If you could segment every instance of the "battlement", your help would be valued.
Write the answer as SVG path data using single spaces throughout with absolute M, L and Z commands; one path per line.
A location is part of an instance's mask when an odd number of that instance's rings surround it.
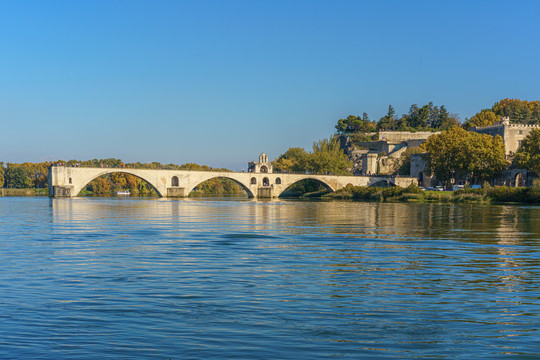
M 531 129 L 540 128 L 540 125 L 526 124 L 522 124 L 510 123 L 510 118 L 508 117 L 503 117 L 500 121 L 492 125 L 480 127 L 474 127 L 471 129 L 472 131 L 481 130 L 493 129 L 506 128 L 506 127 L 514 129 Z

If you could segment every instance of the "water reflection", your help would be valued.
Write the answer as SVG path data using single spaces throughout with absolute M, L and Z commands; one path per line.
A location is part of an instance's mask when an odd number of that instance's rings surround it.
M 284 201 L 262 202 L 250 200 L 213 201 L 208 199 L 167 200 L 163 199 L 50 199 L 54 223 L 60 226 L 66 224 L 77 224 L 77 230 L 97 231 L 96 223 L 123 222 L 128 221 L 167 225 L 186 223 L 206 223 L 235 221 L 224 225 L 267 231 L 275 230 L 301 234 L 307 230 L 314 232 L 370 236 L 385 238 L 406 239 L 420 236 L 427 239 L 442 240 L 461 240 L 485 243 L 497 243 L 501 245 L 537 245 L 540 231 L 540 208 L 467 204 L 430 204 L 323 202 L 306 202 Z
M 110 315 L 121 325 L 132 327 L 136 333 L 118 331 L 117 324 L 107 322 L 102 326 L 118 342 L 128 344 L 137 352 L 151 357 L 190 354 L 194 357 L 261 358 L 322 358 L 328 357 L 403 358 L 490 358 L 518 354 L 530 356 L 537 354 L 538 320 L 540 208 L 467 204 L 427 204 L 277 201 L 194 199 L 93 199 L 52 199 L 52 238 L 49 245 L 54 284 L 69 288 L 57 300 L 72 305 L 67 311 L 75 326 L 93 316 L 105 322 Z M 53 320 L 60 303 L 49 299 Z M 134 355 L 126 346 L 122 355 Z M 105 339 L 94 333 L 96 343 Z

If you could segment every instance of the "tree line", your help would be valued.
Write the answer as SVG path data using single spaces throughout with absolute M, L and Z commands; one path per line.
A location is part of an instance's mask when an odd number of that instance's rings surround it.
M 531 101 L 505 98 L 495 103 L 491 108 L 483 109 L 470 118 L 466 118 L 461 125 L 458 115 L 449 113 L 444 105 L 436 106 L 431 102 L 422 106 L 415 104 L 410 105 L 409 112 L 398 117 L 393 107 L 389 105 L 387 113 L 377 121 L 372 121 L 365 111 L 362 116 L 350 115 L 344 119 L 339 119 L 335 127 L 337 132 L 341 134 L 369 133 L 387 130 L 396 131 L 436 131 L 447 130 L 454 126 L 462 126 L 466 131 L 474 127 L 490 126 L 501 120 L 501 117 L 509 117 L 511 123 L 533 125 L 540 125 L 540 101 Z
M 510 117 L 510 123 L 532 125 L 540 125 L 540 101 L 530 101 L 515 99 L 510 99 L 503 99 L 493 105 L 491 108 L 483 109 L 470 118 L 466 119 L 462 127 L 467 130 L 476 127 L 490 126 L 501 120 L 501 117 Z
M 398 117 L 392 105 L 389 105 L 386 115 L 380 118 L 377 122 L 370 120 L 368 114 L 364 112 L 362 116 L 349 115 L 346 119 L 339 119 L 335 127 L 338 133 L 342 134 L 363 133 L 368 133 L 386 130 L 395 131 L 435 131 L 448 129 L 454 126 L 460 126 L 457 114 L 450 114 L 447 110 L 444 105 L 436 106 L 431 102 L 425 105 L 419 106 L 413 103 L 409 108 L 408 113 Z

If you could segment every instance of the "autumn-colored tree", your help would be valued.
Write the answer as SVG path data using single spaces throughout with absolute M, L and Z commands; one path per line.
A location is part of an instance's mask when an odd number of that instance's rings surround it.
M 494 124 L 500 120 L 500 116 L 495 114 L 495 112 L 490 109 L 484 109 L 465 121 L 463 125 L 463 129 L 469 130 L 474 127 L 480 127 L 489 126 Z
M 492 137 L 488 135 L 470 132 L 458 127 L 454 127 L 439 134 L 430 136 L 422 146 L 426 149 L 426 160 L 428 167 L 442 183 L 447 184 L 451 178 L 464 178 L 469 177 L 474 181 L 491 179 L 506 166 L 504 146 L 501 136 Z
M 511 123 L 528 124 L 540 124 L 540 101 L 531 101 L 516 99 L 503 99 L 493 105 L 492 110 L 496 115 L 509 117 Z
M 90 182 L 89 187 L 90 187 L 93 194 L 97 194 L 101 195 L 106 194 L 110 194 L 111 190 L 111 184 L 106 177 L 99 177 Z

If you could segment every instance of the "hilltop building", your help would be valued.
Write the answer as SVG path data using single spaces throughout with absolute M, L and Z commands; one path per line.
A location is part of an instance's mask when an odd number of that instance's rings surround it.
M 341 146 L 354 164 L 353 173 L 360 175 L 390 174 L 395 173 L 401 164 L 401 156 L 403 152 L 412 147 L 416 147 L 425 142 L 428 137 L 441 132 L 419 132 L 397 131 L 379 131 L 377 140 L 367 141 L 351 141 L 350 136 L 340 136 Z M 375 136 L 375 132 L 371 134 L 363 134 L 366 136 Z
M 487 134 L 493 136 L 499 135 L 502 137 L 505 147 L 505 153 L 507 158 L 511 158 L 517 151 L 522 140 L 534 129 L 540 129 L 540 126 L 536 125 L 512 124 L 511 125 L 509 117 L 503 117 L 500 122 L 494 124 L 494 125 L 482 127 L 474 127 L 470 130 L 482 134 Z

